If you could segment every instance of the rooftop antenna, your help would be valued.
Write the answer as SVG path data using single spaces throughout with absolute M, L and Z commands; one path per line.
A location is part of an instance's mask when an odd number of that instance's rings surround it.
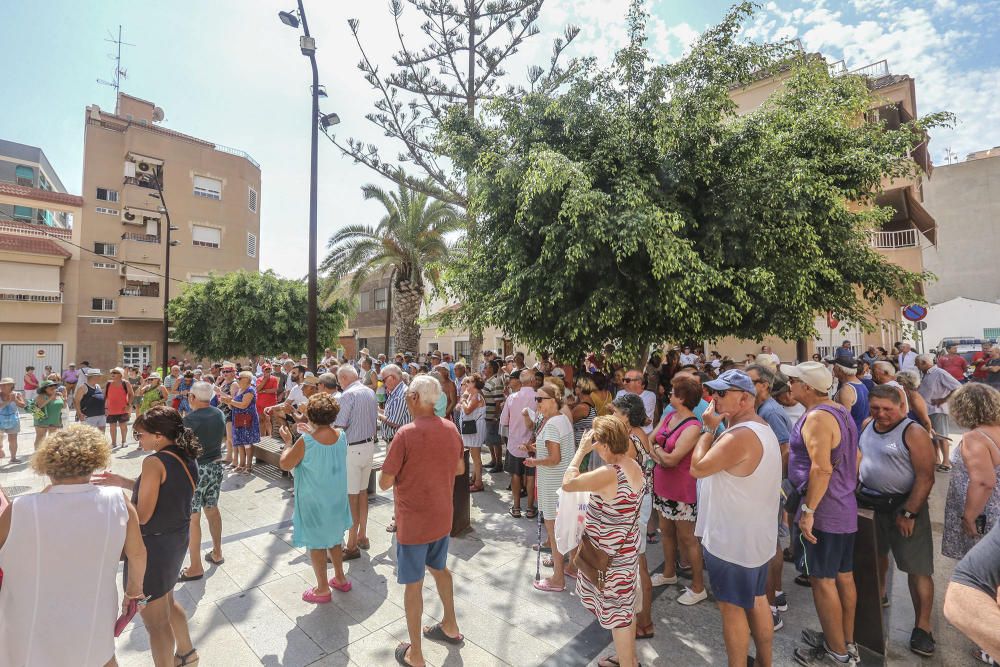
M 115 114 L 118 115 L 118 97 L 121 79 L 127 78 L 127 70 L 121 66 L 121 46 L 136 46 L 133 44 L 122 41 L 122 26 L 118 25 L 118 36 L 116 40 L 112 33 L 108 30 L 108 36 L 105 41 L 116 45 L 116 52 L 107 55 L 116 62 L 112 81 L 97 79 L 97 83 L 114 88 L 115 92 Z
M 947 164 L 951 165 L 958 161 L 958 155 L 951 147 L 947 147 L 945 153 L 945 159 Z

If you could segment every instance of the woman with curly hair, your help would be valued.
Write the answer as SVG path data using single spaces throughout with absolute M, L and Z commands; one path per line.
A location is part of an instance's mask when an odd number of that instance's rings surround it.
M 308 422 L 296 425 L 302 436 L 292 444 L 292 434 L 284 424 L 279 432 L 286 445 L 278 462 L 282 470 L 295 472 L 295 491 L 293 521 L 293 545 L 308 549 L 317 583 L 302 594 L 303 601 L 320 604 L 332 602 L 332 588 L 348 593 L 352 587 L 343 572 L 343 536 L 353 523 L 348 497 L 347 472 L 347 456 L 348 442 L 344 431 L 333 426 L 341 407 L 331 394 L 317 393 L 309 398 L 305 411 Z M 334 577 L 327 580 L 327 556 L 328 552 L 334 567 Z
M 37 473 L 48 476 L 52 484 L 41 492 L 16 497 L 0 516 L 0 566 L 6 574 L 0 593 L 0 659 L 1 665 L 100 666 L 114 662 L 114 625 L 119 612 L 133 599 L 142 599 L 146 555 L 136 511 L 121 489 L 96 487 L 88 483 L 93 472 L 109 465 L 110 449 L 102 433 L 89 425 L 75 424 L 47 437 L 34 454 L 31 465 Z M 123 551 L 133 565 L 126 582 L 124 601 L 119 605 L 115 580 L 119 559 Z M 86 608 L 88 613 L 65 613 Z M 72 567 L 67 567 L 67 555 L 71 554 Z
M 92 480 L 94 484 L 132 489 L 132 501 L 136 506 L 147 553 L 143 590 L 150 597 L 141 614 L 148 632 L 154 665 L 160 667 L 191 664 L 199 660 L 191 641 L 184 609 L 175 601 L 172 591 L 177 582 L 188 547 L 192 501 L 198 478 L 197 458 L 201 455 L 201 446 L 191 429 L 185 427 L 178 411 L 169 406 L 155 406 L 137 418 L 133 426 L 134 433 L 144 451 L 152 453 L 143 460 L 140 476 L 134 481 L 113 473 L 96 474 Z M 126 560 L 125 567 L 126 577 L 130 570 L 130 562 Z

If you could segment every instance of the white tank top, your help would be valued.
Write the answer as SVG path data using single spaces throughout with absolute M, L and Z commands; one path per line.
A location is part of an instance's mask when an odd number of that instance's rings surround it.
M 119 560 L 125 540 L 128 512 L 121 488 L 77 484 L 52 486 L 47 492 L 23 496 L 13 499 L 11 532 L 0 553 L 0 566 L 4 571 L 3 587 L 0 591 L 0 665 L 24 667 L 97 667 L 105 665 L 114 655 L 114 623 L 120 611 L 116 582 Z
M 755 422 L 744 422 L 727 429 L 723 435 L 741 428 L 751 429 L 763 447 L 762 457 L 756 469 L 747 477 L 737 477 L 723 470 L 701 480 L 697 511 L 696 535 L 700 537 L 704 548 L 718 558 L 743 567 L 754 568 L 764 565 L 774 556 L 777 540 L 777 524 L 781 479 L 781 459 L 779 442 L 769 425 Z

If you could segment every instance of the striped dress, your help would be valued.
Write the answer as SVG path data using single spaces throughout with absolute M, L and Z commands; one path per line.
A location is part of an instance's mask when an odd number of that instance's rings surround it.
M 648 491 L 645 479 L 639 493 L 634 493 L 620 467 L 615 465 L 618 486 L 615 497 L 610 501 L 603 500 L 596 492 L 591 494 L 584 525 L 584 531 L 597 547 L 612 556 L 607 573 L 604 590 L 600 590 L 582 575 L 577 578 L 576 592 L 585 607 L 594 613 L 603 629 L 625 628 L 633 622 L 639 550 L 639 531 L 643 528 L 636 523 L 641 500 Z

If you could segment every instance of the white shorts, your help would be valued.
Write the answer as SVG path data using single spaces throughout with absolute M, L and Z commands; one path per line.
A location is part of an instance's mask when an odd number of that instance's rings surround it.
M 375 449 L 375 442 L 374 440 L 361 444 L 349 445 L 347 455 L 347 478 L 348 494 L 359 494 L 367 490 L 372 469 Z
M 106 428 L 106 415 L 100 415 L 99 416 L 89 417 L 84 417 L 84 423 L 88 425 L 92 426 L 96 428 L 102 429 Z
M 646 552 L 647 542 L 647 524 L 652 515 L 653 508 L 652 493 L 646 493 L 640 505 L 638 521 L 638 525 L 640 529 L 640 537 L 638 551 L 641 555 Z

